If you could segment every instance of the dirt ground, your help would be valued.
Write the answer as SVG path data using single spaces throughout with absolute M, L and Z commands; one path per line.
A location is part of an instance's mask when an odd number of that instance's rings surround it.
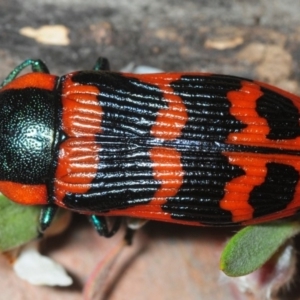
M 0 79 L 4 78 L 15 66 L 27 58 L 40 58 L 45 61 L 52 73 L 60 75 L 74 70 L 91 68 L 99 55 L 109 58 L 112 70 L 119 70 L 130 64 L 151 66 L 167 71 L 197 71 L 228 74 L 252 78 L 270 83 L 292 92 L 300 94 L 300 70 L 299 66 L 300 50 L 300 2 L 295 0 L 261 0 L 257 1 L 241 0 L 226 1 L 222 0 L 149 1 L 143 0 L 84 0 L 26 0 L 0 0 Z M 231 286 L 220 281 L 219 257 L 222 246 L 233 230 L 193 228 L 152 222 L 136 236 L 135 242 L 141 247 L 116 271 L 114 286 L 101 298 L 110 300 L 143 299 L 204 299 L 208 300 L 239 299 L 255 299 L 248 295 L 237 295 Z M 16 277 L 4 259 L 0 259 L 0 299 L 82 299 L 82 288 L 95 265 L 113 246 L 118 237 L 107 240 L 98 237 L 83 217 L 76 217 L 68 230 L 63 236 L 49 239 L 42 244 L 44 251 L 65 266 L 76 281 L 71 288 L 34 287 Z M 300 293 L 292 287 L 292 291 L 282 299 L 300 299 Z

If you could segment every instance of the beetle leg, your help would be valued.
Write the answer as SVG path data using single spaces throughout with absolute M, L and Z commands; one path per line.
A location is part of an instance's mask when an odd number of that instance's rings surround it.
M 40 226 L 39 230 L 41 234 L 50 226 L 53 219 L 57 210 L 57 206 L 49 205 L 47 206 L 46 206 L 41 209 L 40 218 L 39 220 Z
M 92 215 L 88 217 L 90 221 L 91 222 L 98 233 L 98 234 L 107 238 L 112 237 L 119 229 L 121 224 L 122 218 L 116 218 L 111 230 L 108 229 L 106 218 L 102 216 Z
M 32 62 L 30 64 L 33 72 L 47 73 L 49 74 L 50 72 L 48 68 L 44 62 L 40 60 L 31 60 L 31 59 L 28 61 Z
M 49 73 L 49 70 L 45 63 L 40 60 L 28 59 L 27 59 L 14 69 L 4 80 L 1 84 L 0 87 L 1 88 L 12 81 L 18 76 L 20 72 L 24 70 L 26 67 L 31 66 L 32 71 L 35 72 L 45 73 Z
M 133 237 L 136 231 L 136 230 L 133 229 L 129 227 L 127 227 L 126 230 L 125 234 L 124 239 L 127 245 L 131 245 L 132 243 Z
M 103 57 L 99 57 L 96 62 L 93 68 L 93 70 L 98 71 L 109 71 L 110 69 L 110 67 L 108 59 L 107 59 Z

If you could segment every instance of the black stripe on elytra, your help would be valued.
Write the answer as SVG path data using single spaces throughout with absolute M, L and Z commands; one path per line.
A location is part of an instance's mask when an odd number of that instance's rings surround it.
M 101 127 L 104 132 L 95 139 L 101 146 L 99 162 L 96 178 L 92 181 L 90 190 L 85 194 L 71 194 L 66 196 L 64 201 L 67 206 L 76 209 L 102 212 L 112 209 L 120 209 L 148 203 L 153 197 L 155 193 L 160 186 L 160 182 L 154 179 L 152 163 L 149 156 L 149 151 L 152 147 L 144 143 L 135 143 L 133 137 L 143 137 L 144 142 L 151 138 L 150 133 L 152 127 L 156 121 L 158 111 L 167 108 L 167 103 L 163 98 L 162 91 L 157 87 L 140 81 L 134 78 L 125 77 L 117 73 L 107 72 L 79 72 L 72 77 L 72 81 L 84 85 L 93 85 L 99 89 L 99 102 L 103 112 Z
M 253 218 L 267 215 L 273 213 L 280 211 L 286 208 L 289 203 L 293 200 L 296 186 L 299 180 L 299 174 L 297 170 L 292 166 L 278 163 L 266 163 L 267 171 L 266 177 L 264 183 L 256 187 L 251 191 L 248 203 L 254 208 Z
M 191 221 L 198 221 L 204 224 L 210 224 L 215 225 L 232 223 L 232 216 L 231 212 L 220 208 L 220 201 L 225 195 L 225 185 L 233 179 L 245 174 L 244 170 L 238 166 L 230 164 L 227 157 L 223 156 L 220 147 L 217 145 L 224 144 L 229 134 L 235 132 L 239 132 L 247 126 L 230 114 L 230 110 L 231 104 L 227 97 L 228 92 L 234 90 L 239 90 L 241 87 L 241 82 L 239 78 L 224 76 L 213 75 L 211 76 L 182 76 L 180 80 L 176 81 L 171 84 L 175 94 L 182 98 L 187 110 L 188 115 L 188 119 L 180 137 L 176 142 L 181 147 L 186 144 L 187 139 L 199 142 L 198 146 L 190 144 L 186 151 L 181 151 L 181 162 L 185 174 L 182 185 L 179 191 L 175 196 L 168 198 L 166 204 L 162 205 L 163 211 L 170 213 L 171 217 L 178 220 Z M 214 146 L 206 148 L 205 143 Z
M 205 76 L 189 75 L 181 76 L 181 79 L 171 83 L 174 93 L 182 98 L 188 114 L 188 119 L 182 131 L 181 139 L 191 139 L 200 141 L 204 140 L 207 141 L 224 142 L 230 133 L 239 132 L 247 126 L 230 114 L 231 102 L 228 100 L 227 95 L 229 91 L 241 89 L 241 82 L 239 78 L 229 76 L 217 75 Z
M 293 139 L 300 136 L 300 132 L 299 119 L 300 117 L 298 109 L 291 100 L 284 96 L 269 89 L 261 87 L 263 94 L 257 101 L 257 105 L 256 109 L 259 115 L 267 120 L 270 131 L 266 138 L 273 140 Z

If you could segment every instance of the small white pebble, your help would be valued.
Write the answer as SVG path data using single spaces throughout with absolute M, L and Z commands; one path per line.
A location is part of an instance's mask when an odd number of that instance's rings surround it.
M 65 46 L 70 44 L 70 40 L 68 36 L 69 32 L 68 28 L 62 25 L 46 25 L 40 27 L 36 29 L 31 27 L 25 27 L 21 28 L 19 32 L 20 34 L 33 39 L 42 44 L 50 45 L 54 45 Z
M 66 272 L 63 267 L 49 258 L 40 254 L 37 249 L 36 245 L 30 244 L 23 248 L 19 256 L 15 262 L 13 268 L 15 272 L 21 279 L 25 280 L 34 285 L 61 286 L 68 286 L 72 284 L 72 279 Z
M 153 67 L 140 65 L 141 66 L 136 66 L 133 71 L 133 73 L 140 74 L 144 74 L 159 73 L 164 72 L 160 69 L 156 68 Z
M 145 74 L 155 73 L 159 73 L 163 72 L 163 70 L 156 68 L 153 67 L 140 65 L 141 66 L 134 66 L 136 65 L 132 62 L 131 62 L 120 70 L 120 72 L 127 73 Z

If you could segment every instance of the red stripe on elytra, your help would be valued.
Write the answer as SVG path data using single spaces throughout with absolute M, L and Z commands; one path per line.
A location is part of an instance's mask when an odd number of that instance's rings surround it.
M 91 183 L 96 176 L 99 162 L 99 157 L 100 145 L 96 143 L 93 139 L 72 138 L 65 141 L 60 145 L 59 156 L 59 162 L 56 170 L 54 187 L 56 203 L 61 206 L 64 206 L 63 199 L 67 193 L 72 193 L 85 194 L 91 187 Z
M 99 89 L 94 86 L 81 85 L 72 81 L 73 74 L 66 75 L 62 89 L 62 122 L 61 126 L 63 131 L 67 134 L 67 139 L 60 144 L 54 187 L 54 197 L 57 204 L 64 207 L 63 199 L 67 193 L 76 193 L 83 194 L 88 192 L 91 187 L 92 182 L 96 176 L 99 162 L 99 158 L 100 144 L 96 142 L 95 135 L 102 132 L 101 125 L 103 112 L 98 99 Z
M 155 74 L 122 74 L 128 77 L 135 78 L 147 84 L 153 85 L 158 87 L 163 95 L 163 99 L 168 103 L 168 108 L 159 110 L 157 116 L 155 123 L 151 129 L 151 135 L 157 138 L 168 140 L 172 140 L 180 137 L 182 129 L 183 129 L 188 119 L 187 109 L 182 100 L 180 96 L 176 95 L 171 85 L 175 81 L 179 81 L 182 75 L 181 73 L 166 73 L 162 74 L 159 73 Z
M 252 219 L 254 210 L 248 202 L 250 194 L 254 187 L 263 184 L 264 181 L 267 174 L 267 170 L 266 163 L 278 163 L 293 166 L 300 174 L 300 161 L 297 157 L 289 155 L 267 154 L 261 154 L 249 155 L 249 153 L 245 153 L 225 152 L 224 155 L 228 157 L 229 163 L 233 165 L 237 165 L 245 171 L 245 175 L 240 176 L 232 180 L 225 185 L 225 195 L 220 202 L 220 207 L 225 210 L 232 212 L 232 222 L 240 222 Z M 292 209 L 300 206 L 300 180 L 295 189 L 294 199 L 287 207 L 287 209 Z
M 155 180 L 159 181 L 162 184 L 155 194 L 151 202 L 159 202 L 159 204 L 163 204 L 166 202 L 167 198 L 175 196 L 180 188 L 183 182 L 183 178 L 184 174 L 182 167 L 181 160 L 181 155 L 176 149 L 165 147 L 153 147 L 150 151 L 150 158 L 152 162 L 153 168 L 153 175 Z
M 72 81 L 72 74 L 68 74 L 63 84 L 62 97 L 62 129 L 71 137 L 81 136 L 90 137 L 102 132 L 101 126 L 103 111 L 99 101 L 97 97 L 100 93 L 98 87 L 86 85 L 81 85 Z
M 144 218 L 154 218 L 158 220 L 158 216 L 161 220 L 168 221 L 172 221 L 170 214 L 164 212 L 161 207 L 163 205 L 166 203 L 168 198 L 175 196 L 178 192 L 183 182 L 183 177 L 184 173 L 180 159 L 181 157 L 180 153 L 175 149 L 170 148 L 166 147 L 153 147 L 149 152 L 152 163 L 153 171 L 153 176 L 155 180 L 159 181 L 161 185 L 154 195 L 152 200 L 147 204 L 141 207 L 137 205 L 136 207 L 131 207 L 126 210 L 126 214 L 135 215 Z
M 238 120 L 247 125 L 248 126 L 239 132 L 228 134 L 227 143 L 234 144 L 238 144 L 254 146 L 265 146 L 273 148 L 294 149 L 298 150 L 300 146 L 300 136 L 294 139 L 278 140 L 274 141 L 265 137 L 269 134 L 270 130 L 266 119 L 259 116 L 256 110 L 256 102 L 263 94 L 259 85 L 254 82 L 246 81 L 241 81 L 242 86 L 240 90 L 236 91 L 231 91 L 227 93 L 227 97 L 231 104 L 230 113 Z M 293 96 L 294 103 L 297 102 L 297 106 L 299 109 L 300 98 L 296 96 Z M 266 87 L 270 87 L 267 84 Z

